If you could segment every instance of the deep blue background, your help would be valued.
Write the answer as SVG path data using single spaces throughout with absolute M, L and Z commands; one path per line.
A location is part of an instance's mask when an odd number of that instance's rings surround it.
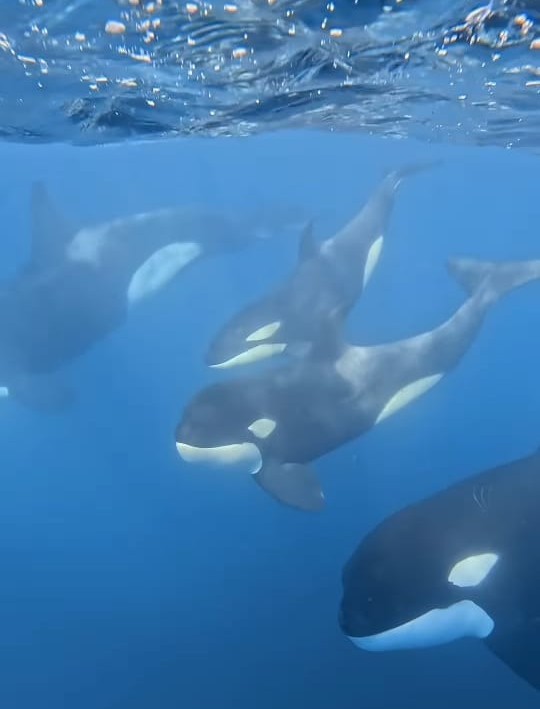
M 538 694 L 516 678 L 478 642 L 468 641 L 438 649 L 398 654 L 363 654 L 341 635 L 336 620 L 342 566 L 364 533 L 390 512 L 461 477 L 531 452 L 540 444 L 540 284 L 529 285 L 498 303 L 460 367 L 426 396 L 361 439 L 317 462 L 329 504 L 323 514 L 311 517 L 276 505 L 244 476 L 184 465 L 175 452 L 173 430 L 190 395 L 219 375 L 205 368 L 201 359 L 209 339 L 226 317 L 284 275 L 295 263 L 297 240 L 280 239 L 244 253 L 201 262 L 164 292 L 135 311 L 127 324 L 69 368 L 80 399 L 69 415 L 47 418 L 0 400 L 0 706 L 12 709 L 138 709 L 188 707 L 195 709 L 292 708 L 386 709 L 396 705 L 418 709 L 481 705 L 538 707 Z M 213 205 L 294 204 L 317 215 L 316 231 L 325 237 L 355 213 L 387 168 L 435 154 L 446 158 L 443 166 L 408 180 L 402 187 L 378 270 L 347 328 L 356 342 L 377 342 L 421 332 L 438 324 L 462 302 L 463 294 L 447 275 L 443 262 L 452 254 L 498 259 L 540 258 L 537 157 L 500 150 L 443 148 L 406 142 L 299 132 L 239 140 L 198 140 L 97 148 L 0 146 L 2 229 L 0 275 L 12 274 L 29 249 L 29 190 L 32 179 L 45 179 L 55 199 L 72 218 L 95 221 L 139 210 L 197 201 Z

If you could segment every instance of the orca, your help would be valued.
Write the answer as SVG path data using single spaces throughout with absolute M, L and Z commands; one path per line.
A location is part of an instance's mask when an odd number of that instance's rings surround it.
M 188 267 L 205 257 L 244 248 L 292 225 L 279 222 L 279 211 L 269 223 L 259 223 L 254 216 L 232 215 L 205 207 L 185 206 L 138 213 L 92 225 L 76 226 L 63 217 L 52 201 L 44 184 L 36 181 L 32 186 L 31 206 L 32 246 L 28 259 L 14 276 L 0 284 L 0 385 L 5 396 L 10 396 L 27 406 L 42 410 L 61 410 L 73 402 L 73 394 L 59 371 L 67 363 L 80 356 L 122 324 L 132 309 L 162 289 Z
M 489 649 L 519 676 L 535 688 L 540 690 L 540 544 L 540 451 L 531 455 L 474 475 L 392 514 L 365 536 L 344 567 L 342 575 L 343 589 L 339 613 L 339 624 L 343 633 L 360 649 L 375 652 L 433 647 L 469 637 L 482 640 Z
M 313 351 L 325 354 L 325 347 L 328 341 L 324 334 L 331 328 L 339 327 L 357 302 L 372 276 L 380 257 L 394 205 L 397 188 L 405 177 L 439 163 L 433 161 L 413 164 L 389 172 L 373 192 L 359 213 L 333 236 L 321 242 L 314 239 L 312 223 L 308 223 L 301 240 L 298 260 L 295 270 L 269 294 L 248 305 L 232 317 L 220 330 L 210 344 L 206 354 L 206 364 L 215 368 L 226 369 L 259 361 L 285 353 L 295 357 L 303 357 Z
M 185 408 L 175 433 L 178 454 L 187 462 L 213 463 L 246 471 L 267 492 L 281 502 L 305 510 L 320 510 L 324 505 L 324 496 L 319 482 L 309 463 L 367 432 L 431 389 L 458 364 L 476 337 L 487 311 L 504 294 L 521 285 L 540 278 L 540 260 L 502 263 L 480 262 L 468 259 L 453 259 L 447 263 L 451 273 L 470 295 L 448 320 L 431 331 L 399 341 L 373 346 L 354 346 L 344 342 L 339 351 L 330 357 L 299 360 L 246 377 L 214 383 L 196 394 Z

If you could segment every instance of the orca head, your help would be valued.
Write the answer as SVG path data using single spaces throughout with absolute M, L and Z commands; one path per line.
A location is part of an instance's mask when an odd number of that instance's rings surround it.
M 218 333 L 209 346 L 205 359 L 207 365 L 213 368 L 225 369 L 257 362 L 283 353 L 287 348 L 287 325 L 286 316 L 277 299 L 264 299 L 245 308 L 230 319 Z
M 255 382 L 247 380 L 234 382 L 232 381 L 214 384 L 201 391 L 187 406 L 175 434 L 177 450 L 183 461 L 232 468 L 251 474 L 255 474 L 260 471 L 267 447 L 279 429 L 277 417 L 272 414 L 270 402 L 265 400 Z
M 343 591 L 339 612 L 339 624 L 344 634 L 360 649 L 371 651 L 403 650 L 441 645 L 465 637 L 485 638 L 493 631 L 494 621 L 482 606 L 482 591 L 490 581 L 500 556 L 491 549 L 466 551 L 447 560 L 424 553 L 421 544 L 416 548 L 402 543 L 401 534 L 389 536 L 377 530 L 368 536 L 345 565 L 342 576 Z

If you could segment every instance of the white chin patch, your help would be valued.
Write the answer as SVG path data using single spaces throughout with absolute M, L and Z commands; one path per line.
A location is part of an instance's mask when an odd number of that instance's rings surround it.
M 258 448 L 254 443 L 247 443 L 233 444 L 210 448 L 197 447 L 182 443 L 177 443 L 176 446 L 179 454 L 185 462 L 204 464 L 223 467 L 236 467 L 250 474 L 256 474 L 262 468 L 262 458 Z
M 487 576 L 498 560 L 498 555 L 493 553 L 487 553 L 468 557 L 460 561 L 452 568 L 448 577 L 449 582 L 461 588 L 474 587 L 481 583 Z
M 132 277 L 127 290 L 127 298 L 130 305 L 137 303 L 159 290 L 168 283 L 188 264 L 201 254 L 201 247 L 195 242 L 176 242 L 168 245 L 154 252 L 137 270 Z
M 360 637 L 350 637 L 351 641 L 361 649 L 369 651 L 384 651 L 413 649 L 430 647 L 445 644 L 466 637 L 486 638 L 494 629 L 494 623 L 490 616 L 480 607 L 470 600 L 464 600 L 443 609 L 434 609 L 404 624 L 372 636 Z
M 240 365 L 250 364 L 282 353 L 286 348 L 286 344 L 277 343 L 275 344 L 260 344 L 225 361 L 219 364 L 209 365 L 212 367 L 225 369 Z

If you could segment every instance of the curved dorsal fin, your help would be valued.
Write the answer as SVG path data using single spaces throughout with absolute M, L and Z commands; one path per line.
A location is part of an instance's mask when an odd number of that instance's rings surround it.
M 45 185 L 42 181 L 36 181 L 32 184 L 31 197 L 31 229 L 32 247 L 30 259 L 31 267 L 38 268 L 48 265 L 60 259 L 67 243 L 73 236 L 76 230 L 74 226 L 61 214 L 52 201 Z
M 313 220 L 309 220 L 301 232 L 299 243 L 299 250 L 298 259 L 299 263 L 309 259 L 317 255 L 319 251 L 319 247 L 317 242 L 314 237 Z

